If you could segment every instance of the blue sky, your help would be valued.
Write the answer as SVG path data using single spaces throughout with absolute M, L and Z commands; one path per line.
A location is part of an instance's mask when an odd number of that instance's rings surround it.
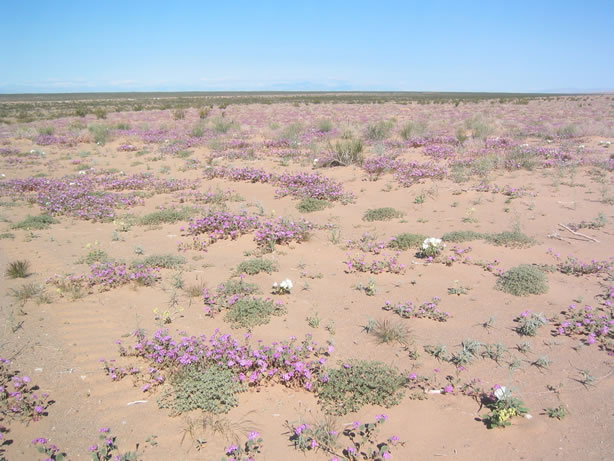
M 419 91 L 496 91 L 525 92 L 549 90 L 614 90 L 614 32 L 614 1 L 494 1 L 475 2 L 451 1 L 390 2 L 342 1 L 264 2 L 252 1 L 217 2 L 202 1 L 26 1 L 22 2 L 3 2 L 0 21 L 0 93 L 99 91 L 265 90 L 396 90 Z

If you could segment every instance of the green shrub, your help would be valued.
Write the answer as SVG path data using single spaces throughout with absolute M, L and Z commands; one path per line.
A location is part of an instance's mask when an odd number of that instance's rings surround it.
M 193 127 L 190 134 L 194 137 L 201 138 L 204 136 L 205 132 L 205 128 L 203 124 L 202 123 L 198 123 Z
M 492 234 L 485 234 L 484 238 L 488 242 L 499 246 L 516 247 L 527 247 L 533 245 L 535 242 L 535 240 L 519 231 L 504 231 L 504 232 Z
M 75 109 L 75 116 L 81 117 L 85 117 L 88 113 L 88 111 L 87 107 L 83 106 L 80 106 Z
M 374 124 L 367 125 L 366 134 L 367 138 L 373 141 L 380 141 L 386 139 L 393 127 L 393 122 L 389 121 L 381 121 Z
M 5 272 L 5 275 L 10 278 L 27 278 L 30 274 L 30 263 L 26 260 L 18 260 L 9 263 L 7 268 Z
M 245 282 L 242 280 L 237 280 L 229 279 L 218 287 L 218 296 L 225 297 L 231 297 L 235 295 L 239 295 L 241 296 L 253 294 L 261 292 L 258 285 L 251 283 Z
M 524 264 L 512 268 L 505 272 L 498 280 L 496 285 L 497 289 L 516 296 L 525 296 L 531 294 L 545 294 L 548 290 L 548 283 L 546 273 L 532 265 Z
M 176 120 L 184 120 L 185 118 L 185 110 L 181 109 L 177 109 L 173 111 L 173 119 Z
M 323 210 L 332 205 L 328 201 L 314 198 L 310 197 L 306 197 L 301 200 L 297 205 L 298 210 L 303 213 L 309 213 Z
M 107 141 L 109 134 L 109 128 L 104 125 L 89 125 L 88 128 L 89 132 L 93 135 L 94 140 L 97 144 L 104 145 Z
M 93 112 L 97 118 L 98 119 L 106 119 L 107 113 L 105 109 L 103 108 L 96 108 Z
M 212 119 L 213 129 L 214 132 L 220 134 L 224 134 L 228 132 L 234 126 L 234 122 L 226 119 L 222 117 L 217 117 Z
M 89 252 L 86 256 L 79 261 L 79 263 L 84 263 L 90 265 L 97 263 L 101 263 L 113 261 L 104 250 L 100 249 L 94 249 Z
M 537 155 L 535 152 L 526 149 L 522 147 L 517 147 L 507 152 L 505 156 L 505 164 L 507 168 L 512 170 L 519 169 L 523 169 L 531 171 L 535 169 L 538 165 L 538 160 Z
M 394 368 L 381 362 L 373 361 L 352 360 L 328 372 L 328 380 L 320 385 L 318 392 L 319 400 L 325 412 L 329 414 L 342 415 L 360 410 L 362 406 L 370 404 L 388 407 L 396 405 L 400 402 L 404 394 L 404 389 L 407 379 Z
M 39 230 L 46 229 L 52 224 L 56 224 L 60 222 L 60 221 L 49 215 L 43 214 L 45 215 L 33 216 L 28 215 L 27 218 L 13 226 L 14 229 Z
M 172 223 L 188 219 L 198 213 L 198 210 L 190 207 L 185 207 L 181 209 L 177 209 L 171 208 L 150 213 L 144 216 L 139 219 L 139 224 L 144 225 L 156 225 Z
M 255 275 L 261 272 L 265 272 L 270 274 L 274 271 L 278 270 L 279 266 L 277 262 L 260 258 L 255 258 L 253 259 L 247 260 L 240 263 L 236 269 L 236 273 L 239 274 Z
M 403 323 L 398 321 L 393 321 L 386 319 L 374 322 L 372 328 L 369 329 L 369 333 L 373 335 L 379 344 L 397 343 L 406 346 L 410 343 L 410 337 L 411 333 L 407 326 Z
M 364 213 L 362 220 L 370 222 L 375 221 L 385 221 L 397 218 L 404 216 L 404 213 L 393 208 L 387 207 L 382 208 L 370 209 Z
M 0 239 L 13 239 L 15 238 L 15 234 L 8 232 L 6 233 L 1 233 L 0 235 Z
M 454 231 L 443 234 L 442 240 L 449 242 L 459 243 L 477 240 L 484 240 L 490 243 L 498 246 L 517 247 L 527 247 L 532 245 L 536 242 L 532 238 L 518 231 L 506 231 L 498 233 L 483 233 L 472 231 Z
M 348 139 L 337 141 L 333 144 L 328 145 L 329 158 L 322 162 L 321 166 L 327 167 L 332 166 L 362 165 L 364 159 L 363 150 L 363 142 L 359 139 Z
M 300 137 L 304 130 L 302 124 L 296 122 L 292 123 L 282 130 L 282 131 L 279 135 L 279 139 L 288 141 L 292 143 L 296 143 L 300 141 Z
M 327 133 L 331 131 L 333 127 L 332 121 L 328 119 L 321 119 L 319 120 L 318 120 L 316 125 L 318 131 Z
M 255 326 L 261 325 L 269 323 L 272 315 L 279 316 L 285 313 L 286 309 L 276 304 L 273 300 L 254 297 L 246 297 L 239 300 L 230 307 L 224 319 L 231 323 L 233 328 L 243 327 L 251 330 Z
M 471 130 L 471 137 L 479 139 L 484 139 L 488 137 L 492 133 L 493 129 L 480 115 L 476 115 L 471 118 L 465 121 L 465 127 L 469 130 Z
M 182 256 L 179 256 L 171 254 L 156 254 L 145 257 L 144 259 L 136 259 L 132 262 L 131 267 L 135 267 L 141 265 L 148 267 L 162 268 L 171 269 L 175 268 L 186 263 L 186 259 Z
M 166 389 L 158 401 L 160 408 L 170 408 L 177 414 L 196 410 L 216 414 L 226 413 L 238 405 L 237 394 L 244 391 L 245 387 L 235 378 L 232 370 L 216 366 L 212 366 L 204 370 L 196 366 L 189 366 L 172 378 L 171 387 Z
M 55 128 L 52 126 L 46 126 L 44 127 L 40 127 L 39 126 L 38 131 L 40 135 L 53 135 L 55 131 Z
M 479 240 L 484 238 L 485 234 L 473 231 L 454 231 L 446 233 L 442 236 L 442 240 L 449 242 L 460 243 L 468 241 Z
M 426 122 L 420 121 L 415 122 L 413 121 L 408 121 L 403 127 L 400 133 L 401 137 L 405 140 L 407 140 L 414 136 L 419 136 L 423 135 L 426 130 L 427 126 Z
M 23 305 L 30 299 L 40 294 L 42 290 L 41 288 L 33 283 L 29 283 L 27 284 L 23 284 L 21 288 L 17 289 L 10 289 L 9 294 L 12 296 Z
M 403 233 L 398 235 L 392 240 L 388 243 L 388 247 L 401 250 L 407 250 L 413 248 L 420 248 L 427 236 L 420 234 L 407 233 Z

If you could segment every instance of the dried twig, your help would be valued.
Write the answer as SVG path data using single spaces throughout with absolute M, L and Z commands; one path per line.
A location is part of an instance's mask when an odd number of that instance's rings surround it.
M 585 234 L 584 234 L 574 231 L 567 226 L 563 224 L 559 223 L 559 226 L 563 228 L 571 233 L 576 236 L 584 238 L 597 243 L 601 243 L 598 240 Z

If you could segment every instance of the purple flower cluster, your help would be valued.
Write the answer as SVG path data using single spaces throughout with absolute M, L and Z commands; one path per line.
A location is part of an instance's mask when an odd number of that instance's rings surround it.
M 363 161 L 362 168 L 368 174 L 369 180 L 376 181 L 383 173 L 395 171 L 400 166 L 401 161 L 397 159 L 397 155 L 393 154 L 386 154 L 368 158 Z
M 254 238 L 258 246 L 272 249 L 275 245 L 282 244 L 288 244 L 293 241 L 300 242 L 307 240 L 309 233 L 314 227 L 309 221 L 302 219 L 297 221 L 282 217 L 279 217 L 272 220 L 266 220 L 260 223 L 256 230 Z
M 128 175 L 102 173 L 98 174 L 82 174 L 75 176 L 69 176 L 59 179 L 35 178 L 16 179 L 0 183 L 0 195 L 18 196 L 30 192 L 37 192 L 36 200 L 44 211 L 53 215 L 66 215 L 88 220 L 100 220 L 111 219 L 115 217 L 115 209 L 133 206 L 143 203 L 143 199 L 136 194 L 122 194 L 105 191 L 148 190 L 157 193 L 165 193 L 189 188 L 194 189 L 198 182 L 182 180 L 156 178 L 150 175 Z
M 430 302 L 426 302 L 417 307 L 410 301 L 403 303 L 393 304 L 389 301 L 386 302 L 382 309 L 387 311 L 391 311 L 404 318 L 424 318 L 442 322 L 449 320 L 450 315 L 448 312 L 444 312 L 438 309 L 438 305 L 442 299 L 434 296 Z
M 277 197 L 283 197 L 288 195 L 299 198 L 309 197 L 331 201 L 339 201 L 348 202 L 353 200 L 353 195 L 344 191 L 342 185 L 330 179 L 318 174 L 308 173 L 285 174 L 278 176 L 261 169 L 246 167 L 239 168 L 219 167 L 209 167 L 204 170 L 204 176 L 209 179 L 214 178 L 226 178 L 233 181 L 244 181 L 254 183 L 272 183 L 278 186 L 276 193 Z
M 247 167 L 238 168 L 226 167 L 207 167 L 204 171 L 204 175 L 206 179 L 221 178 L 226 178 L 233 181 L 242 181 L 254 183 L 269 183 L 275 181 L 275 176 L 271 173 L 269 173 L 262 169 Z
M 407 162 L 401 162 L 394 174 L 395 179 L 404 187 L 409 187 L 420 180 L 429 178 L 434 179 L 443 179 L 447 174 L 447 169 L 443 166 L 431 163 Z
M 189 235 L 196 236 L 203 234 L 207 234 L 209 244 L 225 238 L 235 239 L 242 235 L 250 232 L 260 224 L 259 217 L 245 214 L 233 214 L 229 212 L 221 211 L 210 211 L 204 216 L 190 220 L 186 233 Z
M 117 147 L 117 151 L 122 152 L 134 152 L 138 150 L 138 149 L 135 145 L 131 144 L 122 144 Z
M 380 254 L 388 245 L 385 241 L 377 241 L 376 236 L 368 232 L 366 232 L 361 236 L 359 240 L 348 240 L 346 243 L 346 247 L 349 248 L 358 249 L 366 253 Z M 394 236 L 391 241 L 395 240 Z
M 19 149 L 15 148 L 7 147 L 2 147 L 4 148 L 0 148 L 0 156 L 4 157 L 17 155 L 20 153 Z
M 428 144 L 446 144 L 454 146 L 458 146 L 459 142 L 457 138 L 453 136 L 427 136 L 425 137 L 411 137 L 405 142 L 405 146 L 410 148 L 413 147 L 413 148 L 425 146 Z
M 33 384 L 31 378 L 27 376 L 23 376 L 9 370 L 10 360 L 6 359 L 0 357 L 0 422 L 2 422 L 5 416 L 9 418 L 18 418 L 25 422 L 36 421 L 46 414 L 46 410 L 49 406 L 53 402 L 49 400 L 49 395 L 45 393 L 38 393 L 38 386 Z
M 61 453 L 59 448 L 56 445 L 49 443 L 49 440 L 41 437 L 33 440 L 32 443 L 37 449 L 39 453 L 43 454 L 47 457 L 42 461 L 57 461 L 65 459 L 66 453 Z
M 564 319 L 556 324 L 555 334 L 568 336 L 572 337 L 579 336 L 583 337 L 585 344 L 590 345 L 597 343 L 610 355 L 614 355 L 614 320 L 613 313 L 611 309 L 594 308 L 590 306 L 579 307 L 574 303 L 569 306 L 566 310 L 562 312 Z
M 229 334 L 221 334 L 218 329 L 208 340 L 204 335 L 197 337 L 183 337 L 177 340 L 173 339 L 166 330 L 158 330 L 152 339 L 147 339 L 141 331 L 134 333 L 138 342 L 128 350 L 122 346 L 120 350 L 122 354 L 143 358 L 153 366 L 172 374 L 187 366 L 198 364 L 204 368 L 215 365 L 231 369 L 238 380 L 251 386 L 260 386 L 272 382 L 279 382 L 289 387 L 302 387 L 309 390 L 315 385 L 327 357 L 333 350 L 332 345 L 327 348 L 321 347 L 308 336 L 299 344 L 294 337 L 289 341 L 275 342 L 269 346 L 258 343 L 257 347 L 251 347 L 247 341 L 243 345 Z
M 347 266 L 345 271 L 346 273 L 365 272 L 376 274 L 387 272 L 396 274 L 400 274 L 404 273 L 406 269 L 406 265 L 398 262 L 399 251 L 395 255 L 389 256 L 385 254 L 382 254 L 382 259 L 375 259 L 370 262 L 365 261 L 366 254 L 361 254 L 357 256 L 352 256 L 349 252 L 347 255 L 347 260 L 343 261 Z
M 119 286 L 132 282 L 148 286 L 152 285 L 160 278 L 159 269 L 141 265 L 129 268 L 124 264 L 113 262 L 96 263 L 91 266 L 91 275 L 55 275 L 47 279 L 46 283 L 54 285 L 63 292 L 72 292 L 84 288 L 98 287 L 100 291 L 106 291 Z
M 237 282 L 232 279 L 217 286 L 215 294 L 211 294 L 207 288 L 204 288 L 203 292 L 206 314 L 212 316 L 224 309 L 230 308 L 240 300 L 259 292 L 258 286 L 254 284 L 244 282 L 243 277 Z
M 248 439 L 242 447 L 236 444 L 231 445 L 225 449 L 225 454 L 229 456 L 229 458 L 222 458 L 223 460 L 232 461 L 255 461 L 257 454 L 261 453 L 261 449 L 263 444 L 263 439 L 258 432 L 254 431 L 248 435 Z
M 284 174 L 278 177 L 277 182 L 279 187 L 276 191 L 277 197 L 283 197 L 288 195 L 299 198 L 304 198 L 309 197 L 323 200 L 349 202 L 354 199 L 353 194 L 344 191 L 341 184 L 324 176 L 312 173 L 298 173 L 294 174 Z
M 446 160 L 454 158 L 457 154 L 455 149 L 448 145 L 436 144 L 427 144 L 424 149 L 424 154 L 435 159 L 440 160 Z
M 483 182 L 477 186 L 473 189 L 479 192 L 490 192 L 494 194 L 497 193 L 513 198 L 521 197 L 527 195 L 534 196 L 535 194 L 529 191 L 523 187 L 514 187 L 507 185 L 502 187 L 494 184 Z
M 57 144 L 68 145 L 74 146 L 77 142 L 77 140 L 66 136 L 62 136 L 41 134 L 37 136 L 34 142 L 38 145 L 44 146 Z
M 563 274 L 579 276 L 593 274 L 605 273 L 614 268 L 614 257 L 610 257 L 609 259 L 601 261 L 594 259 L 589 262 L 585 262 L 572 255 L 569 255 L 566 260 L 557 264 L 557 269 Z M 551 247 L 547 253 L 559 260 L 560 258 L 560 254 L 555 252 Z
M 138 265 L 132 268 L 128 268 L 125 264 L 120 264 L 113 262 L 107 263 L 97 263 L 91 266 L 91 274 L 88 278 L 90 286 L 99 286 L 101 290 L 108 290 L 112 288 L 126 284 L 133 281 L 146 286 L 152 285 L 160 278 L 159 269 L 155 268 Z
M 304 452 L 320 450 L 331 455 L 335 454 L 341 437 L 345 438 L 345 443 L 349 444 L 343 451 L 344 459 L 354 461 L 367 459 L 374 460 L 391 459 L 391 452 L 393 447 L 403 444 L 397 436 L 391 436 L 384 442 L 375 439 L 379 431 L 378 426 L 386 422 L 388 418 L 386 414 L 376 415 L 374 423 L 363 423 L 356 421 L 341 433 L 334 429 L 324 432 L 307 423 L 295 424 L 286 423 L 290 434 L 290 441 L 294 444 L 295 448 Z M 340 461 L 339 456 L 334 456 L 331 461 Z

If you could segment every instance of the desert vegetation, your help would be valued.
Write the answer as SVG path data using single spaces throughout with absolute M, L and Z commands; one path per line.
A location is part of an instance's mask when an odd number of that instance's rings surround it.
M 611 230 L 614 214 L 614 97 L 607 95 L 404 93 L 165 94 L 138 95 L 0 96 L 0 263 L 2 267 L 0 365 L 0 459 L 231 459 L 383 460 L 432 458 L 485 459 L 484 453 L 499 453 L 505 459 L 607 459 L 611 454 L 612 381 L 614 377 L 614 238 Z M 539 437 L 540 444 L 526 443 L 528 437 Z

